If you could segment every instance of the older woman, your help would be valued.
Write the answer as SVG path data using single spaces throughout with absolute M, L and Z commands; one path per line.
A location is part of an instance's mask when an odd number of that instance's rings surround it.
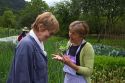
M 47 55 L 44 49 L 44 47 L 43 42 L 45 41 L 52 35 L 56 32 L 57 32 L 59 28 L 59 24 L 58 22 L 53 14 L 49 12 L 45 12 L 45 13 L 38 15 L 38 16 L 35 21 L 32 25 L 32 29 L 27 36 L 22 39 L 18 44 L 15 51 L 15 54 L 12 66 L 7 83 L 48 83 L 47 59 Z
M 85 40 L 85 38 L 89 31 L 89 28 L 86 22 L 82 21 L 75 21 L 71 23 L 69 27 L 69 36 L 70 38 L 68 44 L 69 49 L 68 47 L 66 54 L 63 56 L 62 57 L 58 55 L 54 55 L 54 59 L 61 61 L 65 63 L 63 70 L 65 73 L 64 83 L 91 83 L 91 81 L 90 77 L 92 73 L 93 69 L 94 57 L 94 52 L 93 48 L 91 44 Z

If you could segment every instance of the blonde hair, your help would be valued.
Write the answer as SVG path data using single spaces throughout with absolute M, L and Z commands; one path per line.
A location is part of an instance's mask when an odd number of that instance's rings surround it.
M 80 36 L 85 38 L 86 36 L 89 32 L 89 28 L 88 24 L 84 21 L 75 21 L 71 23 L 69 27 L 70 30 L 72 30 L 80 35 Z
M 38 25 L 41 24 L 43 25 L 45 29 L 50 30 L 55 29 L 55 33 L 56 32 L 59 30 L 59 24 L 55 16 L 50 12 L 45 12 L 37 16 L 36 20 L 35 21 L 32 25 L 31 28 L 32 28 L 37 31 L 38 31 Z

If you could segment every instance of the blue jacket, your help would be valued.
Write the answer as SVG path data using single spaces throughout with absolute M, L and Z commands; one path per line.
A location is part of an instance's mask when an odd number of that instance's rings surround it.
M 18 43 L 18 44 L 15 51 L 15 55 L 13 60 L 13 64 L 12 65 L 11 70 L 8 77 L 7 83 L 48 83 L 48 78 L 47 63 L 47 57 L 45 57 L 42 51 L 39 46 L 34 39 L 35 38 L 33 38 L 29 35 L 25 37 Z

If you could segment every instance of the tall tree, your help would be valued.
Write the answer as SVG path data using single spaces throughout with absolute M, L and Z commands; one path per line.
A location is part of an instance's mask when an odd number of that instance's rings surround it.
M 4 13 L 1 17 L 1 26 L 3 27 L 10 28 L 14 28 L 16 24 L 16 17 L 11 10 L 6 10 L 8 11 L 4 11 Z
M 71 2 L 70 9 L 71 12 L 69 13 L 71 13 L 73 21 L 74 20 L 78 20 L 81 12 L 81 1 L 83 0 L 71 0 L 70 4 Z
M 68 29 L 69 25 L 73 20 L 74 17 L 76 17 L 72 15 L 71 7 L 71 3 L 67 1 L 62 2 L 56 3 L 57 4 L 53 7 L 51 7 L 51 10 L 57 18 L 60 24 L 60 31 L 57 33 L 61 36 L 66 36 L 68 33 Z
M 89 23 L 93 25 L 90 27 L 94 29 L 91 30 L 96 30 L 96 33 L 99 34 L 104 34 L 102 35 L 109 33 L 110 33 L 111 30 L 109 29 L 111 29 L 115 26 L 113 25 L 118 22 L 119 18 L 123 16 L 125 13 L 125 0 L 80 0 L 80 2 L 79 2 L 81 5 L 81 12 L 85 14 L 86 16 L 90 16 L 88 17 L 90 22 L 92 23 Z M 100 40 L 100 37 L 99 38 Z
M 31 2 L 28 2 L 26 6 L 21 12 L 18 24 L 20 27 L 24 27 L 25 26 L 30 27 L 33 22 L 38 14 L 40 14 L 48 10 L 49 8 L 48 4 L 45 3 L 45 1 L 39 0 L 31 0 Z

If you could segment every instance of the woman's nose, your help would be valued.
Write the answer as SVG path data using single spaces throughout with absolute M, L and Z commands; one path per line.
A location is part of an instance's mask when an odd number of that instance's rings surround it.
M 50 32 L 48 31 L 47 30 L 46 36 L 50 37 L 48 36 L 50 36 Z

